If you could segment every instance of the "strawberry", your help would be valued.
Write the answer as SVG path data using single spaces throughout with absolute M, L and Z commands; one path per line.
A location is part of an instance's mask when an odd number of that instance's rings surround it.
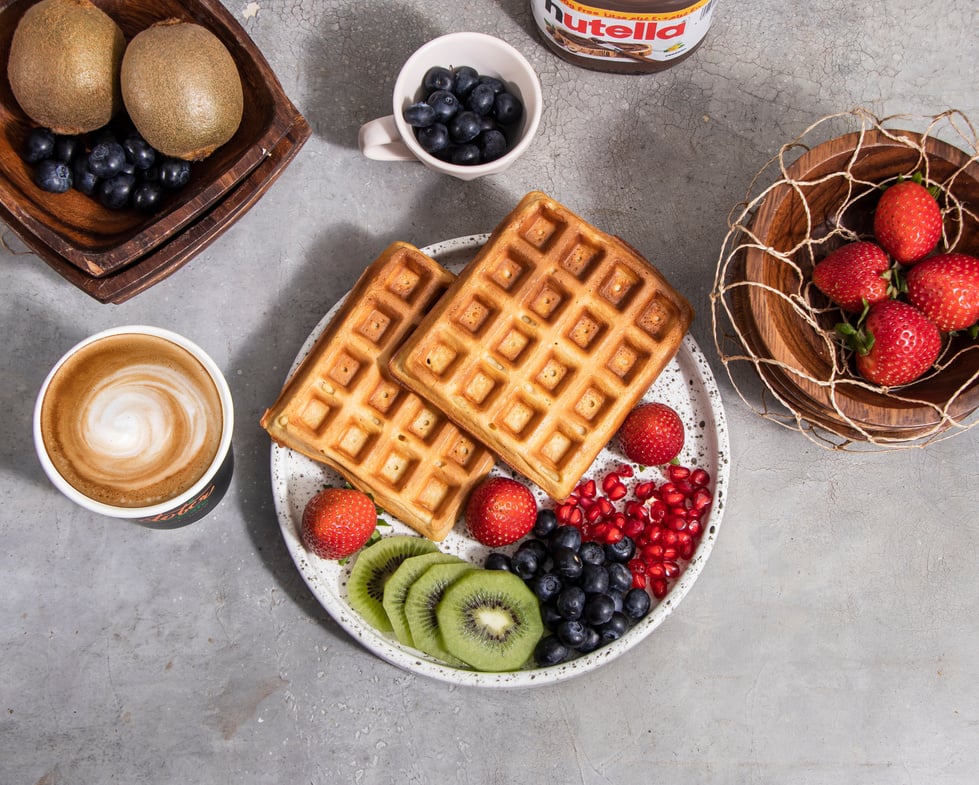
M 335 560 L 347 558 L 366 544 L 376 529 L 377 515 L 375 504 L 367 494 L 351 488 L 328 488 L 319 492 L 310 499 L 303 512 L 301 528 L 301 538 L 306 548 L 321 558 Z
M 478 542 L 491 547 L 498 547 L 510 544 L 527 535 L 533 527 L 537 516 L 537 505 L 534 496 L 526 486 L 510 478 L 495 476 L 488 478 L 479 484 L 470 495 L 465 512 L 465 520 L 470 533 Z
M 886 189 L 880 199 L 874 214 L 873 227 L 877 241 L 899 263 L 909 265 L 919 261 L 935 248 L 942 234 L 942 217 L 940 207 L 931 192 L 920 182 L 921 174 L 916 174 L 914 179 L 900 181 Z
M 906 283 L 910 302 L 936 323 L 941 332 L 949 332 L 967 328 L 979 322 L 979 259 L 963 253 L 949 253 L 931 257 L 914 266 L 908 274 Z
M 668 463 L 676 458 L 683 446 L 685 437 L 683 423 L 675 410 L 663 403 L 656 402 L 639 405 L 629 413 L 618 432 L 623 451 L 629 459 L 642 465 L 660 465 Z
M 885 300 L 868 307 L 857 328 L 847 324 L 838 325 L 837 330 L 848 339 L 856 352 L 856 368 L 867 381 L 886 387 L 908 384 L 918 378 L 934 365 L 941 349 L 941 336 L 937 326 L 914 306 L 898 300 Z
M 852 242 L 835 250 L 815 265 L 812 275 L 814 285 L 834 303 L 844 310 L 857 313 L 861 312 L 865 304 L 877 302 L 887 298 L 894 291 L 891 285 L 890 261 L 881 247 L 872 242 Z

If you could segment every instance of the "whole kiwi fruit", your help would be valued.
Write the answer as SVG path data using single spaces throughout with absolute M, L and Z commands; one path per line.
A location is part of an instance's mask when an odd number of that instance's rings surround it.
M 149 144 L 163 154 L 189 161 L 204 159 L 233 136 L 241 122 L 244 100 L 240 76 L 232 55 L 215 35 L 200 25 L 179 20 L 167 20 L 153 25 L 137 34 L 126 47 L 121 66 L 121 86 L 123 102 L 135 127 Z
M 18 23 L 12 38 L 7 67 L 8 80 L 17 103 L 32 121 L 59 134 L 71 135 L 95 130 L 107 124 L 121 106 L 119 70 L 125 47 L 124 35 L 116 23 L 89 0 L 42 0 L 26 10 Z

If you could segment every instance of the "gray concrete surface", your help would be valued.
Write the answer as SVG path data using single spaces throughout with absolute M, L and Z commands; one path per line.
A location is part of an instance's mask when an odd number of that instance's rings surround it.
M 229 2 L 313 128 L 313 137 L 283 177 L 243 219 L 177 274 L 121 306 L 100 305 L 62 280 L 6 232 L 0 300 L 0 735 L 0 784 L 73 785 L 80 783 L 420 783 L 583 783 L 963 785 L 977 781 L 979 710 L 977 466 L 979 429 L 922 450 L 853 455 L 827 452 L 753 414 L 735 395 L 712 349 L 708 296 L 728 213 L 775 150 L 821 116 L 863 105 L 878 113 L 929 115 L 954 106 L 979 121 L 977 8 L 974 2 L 721 0 L 710 39 L 692 59 L 660 76 L 616 77 L 573 68 L 542 47 L 525 1 L 439 3 L 257 0 L 257 14 Z M 732 443 L 730 496 L 716 548 L 697 584 L 675 613 L 642 645 L 588 676 L 521 693 L 456 688 L 399 670 L 365 651 L 334 622 L 305 587 L 282 542 L 271 499 L 268 439 L 257 423 L 307 334 L 374 256 L 396 238 L 420 244 L 489 230 L 527 190 L 541 188 L 606 229 L 626 237 L 671 276 L 700 312 L 692 332 L 711 360 L 724 396 Z M 29 424 L 34 395 L 52 362 L 73 342 L 98 329 L 137 321 L 177 329 L 202 344 L 226 371 L 237 404 L 237 473 L 227 499 L 208 521 L 175 532 L 155 532 L 86 514 L 61 497 L 45 479 L 33 453 Z M 406 55 L 434 35 L 462 28 L 495 33 L 522 49 L 542 77 L 546 106 L 539 138 L 518 166 L 493 179 L 461 184 L 414 165 L 366 162 L 355 149 L 358 125 L 387 111 L 393 78 Z

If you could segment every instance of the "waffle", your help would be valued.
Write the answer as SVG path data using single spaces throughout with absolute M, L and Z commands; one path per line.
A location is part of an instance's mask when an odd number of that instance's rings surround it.
M 559 501 L 567 497 L 628 414 L 677 351 L 694 314 L 690 306 L 645 259 L 625 243 L 598 230 L 543 193 L 531 191 L 496 229 L 486 244 L 394 356 L 389 367 L 395 378 L 419 393 L 495 452 L 501 459 Z
M 399 385 L 387 372 L 387 362 L 404 337 L 440 297 L 453 280 L 453 275 L 411 245 L 396 242 L 368 267 L 312 349 L 285 386 L 275 404 L 265 412 L 260 422 L 277 443 L 337 469 L 352 485 L 372 495 L 380 507 L 431 540 L 441 541 L 453 526 L 472 487 L 489 473 L 495 461 L 491 453 L 420 397 Z

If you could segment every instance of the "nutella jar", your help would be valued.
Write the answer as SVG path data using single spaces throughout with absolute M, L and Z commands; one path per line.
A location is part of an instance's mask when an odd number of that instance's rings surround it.
M 640 74 L 665 70 L 688 58 L 705 38 L 710 26 L 716 0 L 593 0 L 595 4 L 586 4 L 573 0 L 530 0 L 533 16 L 546 45 L 564 59 L 578 66 L 607 72 Z

